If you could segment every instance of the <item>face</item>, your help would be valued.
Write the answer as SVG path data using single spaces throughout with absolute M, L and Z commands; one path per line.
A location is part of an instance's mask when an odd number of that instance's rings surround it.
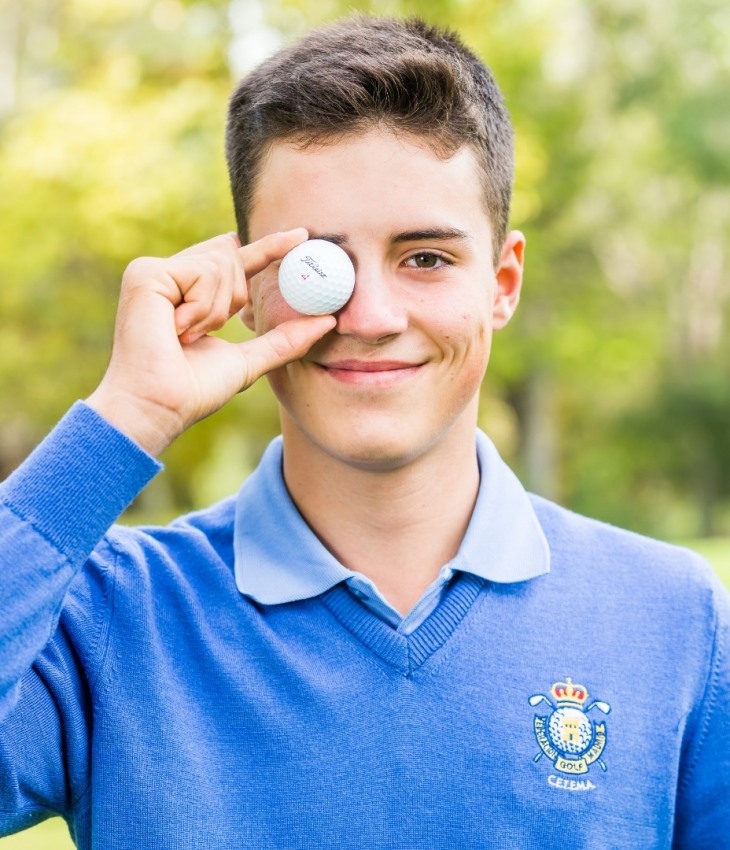
M 376 470 L 399 468 L 432 451 L 473 437 L 480 385 L 489 359 L 492 331 L 507 323 L 519 298 L 524 240 L 516 231 L 508 236 L 498 268 L 493 269 L 491 227 L 482 201 L 476 157 L 465 147 L 447 160 L 438 157 L 422 140 L 375 130 L 335 142 L 302 149 L 277 142 L 262 165 L 249 221 L 252 241 L 272 232 L 305 226 L 312 238 L 327 238 L 342 246 L 352 260 L 357 274 L 353 296 L 337 315 L 337 327 L 312 348 L 305 358 L 273 372 L 268 377 L 280 404 L 286 451 L 320 452 L 354 467 Z M 251 306 L 244 318 L 259 334 L 297 315 L 280 296 L 276 263 L 251 280 Z

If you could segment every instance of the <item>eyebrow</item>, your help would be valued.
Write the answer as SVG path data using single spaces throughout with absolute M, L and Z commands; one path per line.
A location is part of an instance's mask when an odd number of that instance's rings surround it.
M 410 231 L 394 234 L 391 238 L 392 243 L 399 243 L 417 241 L 464 241 L 470 239 L 470 235 L 466 232 L 455 228 L 430 228 Z
M 396 233 L 391 236 L 390 241 L 395 244 L 418 241 L 465 241 L 471 238 L 470 233 L 454 228 L 428 228 Z M 345 234 L 337 233 L 325 233 L 321 234 L 310 234 L 310 239 L 320 239 L 331 242 L 340 246 L 347 244 L 348 238 Z

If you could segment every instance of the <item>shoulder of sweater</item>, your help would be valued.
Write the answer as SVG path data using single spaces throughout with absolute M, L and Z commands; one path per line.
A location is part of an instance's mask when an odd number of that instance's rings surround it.
M 557 571 L 566 570 L 574 575 L 576 570 L 583 571 L 600 586 L 607 579 L 613 589 L 620 582 L 625 589 L 650 586 L 678 598 L 681 594 L 686 599 L 699 596 L 706 605 L 709 596 L 719 600 L 721 607 L 726 607 L 728 596 L 708 562 L 697 553 L 685 547 L 658 540 L 581 515 L 538 496 L 530 494 L 531 501 L 550 546 L 553 569 Z
M 230 497 L 207 508 L 178 517 L 166 525 L 131 525 L 115 524 L 105 534 L 72 584 L 71 593 L 78 598 L 107 597 L 111 583 L 144 595 L 144 588 L 155 592 L 171 582 L 183 581 L 187 584 L 194 580 L 194 576 L 221 570 L 233 581 L 233 527 L 235 511 L 235 497 Z
M 134 551 L 146 548 L 200 545 L 216 546 L 224 544 L 232 538 L 235 513 L 235 497 L 231 496 L 206 508 L 182 515 L 165 524 L 114 525 L 105 536 L 102 544 L 117 552 Z

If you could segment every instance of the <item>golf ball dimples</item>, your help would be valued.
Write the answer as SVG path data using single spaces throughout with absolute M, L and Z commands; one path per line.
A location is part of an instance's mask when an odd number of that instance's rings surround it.
M 345 305 L 352 294 L 355 282 L 355 272 L 352 262 L 344 250 L 330 241 L 315 239 L 300 244 L 285 255 L 279 267 L 279 288 L 284 299 L 291 307 L 301 313 L 309 315 L 323 315 L 335 312 Z

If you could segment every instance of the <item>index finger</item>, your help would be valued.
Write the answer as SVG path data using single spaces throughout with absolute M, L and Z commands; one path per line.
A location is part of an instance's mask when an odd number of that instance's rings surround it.
M 308 231 L 304 228 L 298 228 L 288 231 L 270 234 L 238 249 L 247 278 L 253 276 L 261 272 L 274 261 L 282 258 L 288 252 L 308 238 Z

